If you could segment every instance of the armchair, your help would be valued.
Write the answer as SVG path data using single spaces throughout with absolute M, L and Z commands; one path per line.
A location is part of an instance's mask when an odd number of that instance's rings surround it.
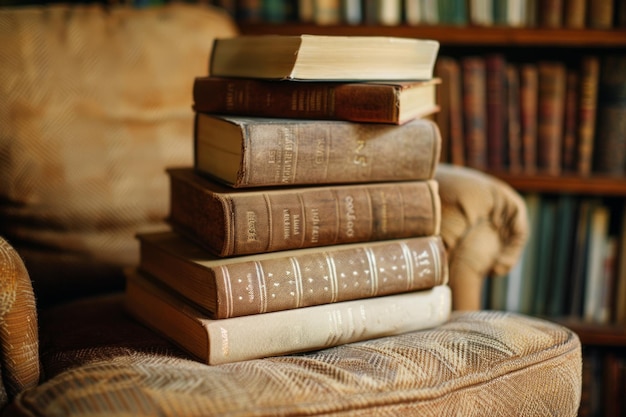
M 122 269 L 138 262 L 138 247 L 133 234 L 138 230 L 161 226 L 167 208 L 167 184 L 164 167 L 191 163 L 191 80 L 205 71 L 212 37 L 236 35 L 237 28 L 224 12 L 206 6 L 173 4 L 162 8 L 137 10 L 91 6 L 0 9 L 0 96 L 7 97 L 0 102 L 0 316 L 0 403 L 4 415 L 39 416 L 134 415 L 268 415 L 439 415 L 576 415 L 581 393 L 581 345 L 576 335 L 564 327 L 539 319 L 510 313 L 478 310 L 483 277 L 507 272 L 516 262 L 527 237 L 526 211 L 521 197 L 507 185 L 490 176 L 470 169 L 441 165 L 437 171 L 443 210 L 442 234 L 448 253 L 454 312 L 450 322 L 433 329 L 300 354 L 217 366 L 199 364 L 166 340 L 124 314 Z

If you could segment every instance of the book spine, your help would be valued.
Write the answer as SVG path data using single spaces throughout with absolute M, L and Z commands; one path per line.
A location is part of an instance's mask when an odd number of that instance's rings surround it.
M 437 125 L 428 119 L 417 119 L 400 126 L 369 123 L 334 122 L 330 121 L 290 122 L 251 123 L 240 125 L 243 144 L 238 177 L 231 186 L 237 188 L 282 185 L 346 183 L 356 183 L 431 179 L 434 174 L 441 150 L 441 138 Z M 210 154 L 213 150 L 197 134 L 195 139 L 196 169 L 211 175 L 211 167 L 201 164 L 203 152 Z
M 557 175 L 561 173 L 564 112 L 566 77 L 566 70 L 564 64 L 559 62 L 540 62 L 538 66 L 539 73 L 538 118 L 537 144 L 538 148 L 538 168 L 544 173 L 550 175 Z
M 522 140 L 522 161 L 523 171 L 527 174 L 532 174 L 536 171 L 537 163 L 537 131 L 538 97 L 538 71 L 536 65 L 532 64 L 522 64 L 520 68 L 520 124 Z
M 578 97 L 580 81 L 578 72 L 574 70 L 567 70 L 567 74 L 565 94 L 564 115 L 563 138 L 562 168 L 564 172 L 571 173 L 576 172 L 577 166 L 577 141 L 578 119 L 578 107 L 579 101 Z
M 462 58 L 463 96 L 463 106 L 464 114 L 466 162 L 467 166 L 481 170 L 487 169 L 487 137 L 486 133 L 487 119 L 486 88 L 486 73 L 485 62 L 482 57 L 472 56 Z
M 451 309 L 451 294 L 448 286 L 439 286 L 432 289 L 389 296 L 343 302 L 291 310 L 220 320 L 207 319 L 177 298 L 151 283 L 130 279 L 126 306 L 135 317 L 151 326 L 194 355 L 212 365 L 227 363 L 325 348 L 385 336 L 400 334 L 432 327 L 443 323 L 449 318 Z M 164 312 L 175 313 L 180 322 L 174 323 Z M 199 346 L 208 347 L 202 353 Z M 198 343 L 202 338 L 209 342 Z M 133 298 L 142 301 L 134 303 Z
M 522 141 L 521 132 L 520 109 L 520 88 L 519 73 L 517 65 L 509 63 L 506 68 L 507 86 L 506 84 L 507 94 L 507 140 L 508 168 L 511 173 L 520 174 L 523 166 L 522 161 Z
M 507 117 L 506 94 L 506 61 L 503 55 L 497 54 L 492 54 L 485 57 L 486 79 L 486 99 L 487 115 L 486 119 L 487 145 L 487 162 L 489 169 L 497 171 L 503 171 L 505 164 L 505 133 Z
M 171 174 L 171 185 L 170 222 L 219 256 L 240 255 L 354 242 L 430 235 L 439 233 L 440 223 L 440 203 L 437 184 L 435 180 L 392 183 L 378 183 L 350 186 L 302 188 L 257 192 L 215 194 L 207 191 L 200 182 L 181 178 Z
M 347 249 L 338 248 L 298 255 L 222 265 L 214 269 L 218 294 L 217 319 L 286 310 L 304 307 L 427 289 L 447 283 L 447 271 L 445 253 L 441 240 L 435 236 L 397 241 L 391 241 L 385 244 L 358 247 Z
M 594 171 L 618 177 L 624 177 L 626 173 L 626 55 L 610 55 L 603 58 L 600 78 L 598 96 L 597 130 L 594 154 Z
M 246 79 L 233 79 L 200 77 L 195 79 L 193 87 L 194 110 L 198 112 L 249 116 L 335 120 L 346 120 L 358 122 L 365 122 L 399 124 L 400 88 L 392 85 L 356 83 L 290 82 L 277 82 Z
M 592 170 L 593 149 L 596 124 L 596 120 L 600 66 L 600 62 L 598 56 L 587 56 L 582 59 L 581 68 L 579 96 L 578 113 L 577 152 L 577 172 L 584 177 L 590 175 Z

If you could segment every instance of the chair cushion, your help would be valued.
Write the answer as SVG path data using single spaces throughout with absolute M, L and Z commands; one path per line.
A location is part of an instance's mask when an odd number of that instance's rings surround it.
M 32 278 L 40 306 L 59 299 L 123 287 L 122 267 L 138 263 L 138 245 L 133 236 L 138 229 L 151 227 L 166 217 L 168 205 L 168 181 L 164 169 L 171 165 L 191 165 L 193 134 L 192 88 L 194 77 L 207 74 L 213 38 L 235 36 L 237 27 L 225 11 L 205 5 L 192 5 L 175 2 L 162 7 L 134 8 L 130 6 L 60 5 L 0 8 L 0 189 L 0 232 L 21 254 Z
M 128 317 L 122 309 L 122 294 L 77 302 L 41 314 L 41 358 L 48 382 L 19 394 L 10 412 L 45 416 L 114 415 L 206 416 L 213 415 L 259 416 L 346 415 L 493 416 L 575 416 L 578 408 L 581 386 L 581 349 L 578 337 L 567 329 L 551 322 L 510 313 L 490 312 L 455 312 L 449 322 L 438 328 L 307 353 L 209 367 L 193 360 L 177 348 Z

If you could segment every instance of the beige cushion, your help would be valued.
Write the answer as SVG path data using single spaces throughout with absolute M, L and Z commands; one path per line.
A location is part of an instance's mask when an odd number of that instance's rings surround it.
M 195 76 L 206 75 L 213 37 L 232 36 L 238 31 L 224 11 L 203 6 L 174 3 L 166 7 L 135 9 L 130 7 L 64 6 L 9 8 L 0 9 L 0 226 L 0 232 L 22 255 L 33 280 L 40 305 L 52 298 L 122 287 L 119 266 L 134 264 L 138 258 L 138 246 L 133 233 L 162 221 L 167 212 L 168 188 L 165 166 L 192 164 L 192 83 Z
M 499 312 L 454 313 L 452 320 L 439 328 L 302 354 L 211 367 L 198 363 L 124 314 L 121 295 L 76 303 L 49 311 L 41 317 L 42 362 L 48 381 L 19 395 L 12 411 L 27 411 L 32 415 L 61 416 L 114 415 L 208 416 L 212 415 L 263 416 L 341 415 L 392 416 L 575 416 L 580 399 L 581 349 L 577 336 L 567 329 L 543 320 Z

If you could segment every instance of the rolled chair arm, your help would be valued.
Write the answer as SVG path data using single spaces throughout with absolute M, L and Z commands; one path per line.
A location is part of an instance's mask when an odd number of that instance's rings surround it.
M 40 373 L 38 350 L 38 334 L 37 315 L 34 294 L 28 273 L 19 255 L 7 241 L 0 237 L 0 351 L 2 355 L 0 359 L 1 380 L 0 395 L 0 409 L 6 405 L 15 395 L 23 390 L 38 385 Z
M 440 164 L 436 173 L 442 204 L 442 223 L 441 232 L 448 254 L 450 270 L 450 284 L 453 294 L 453 309 L 458 310 L 479 310 L 481 289 L 485 277 L 505 275 L 515 265 L 519 258 L 528 236 L 528 223 L 526 207 L 522 198 L 514 189 L 504 182 L 490 175 L 469 168 Z

